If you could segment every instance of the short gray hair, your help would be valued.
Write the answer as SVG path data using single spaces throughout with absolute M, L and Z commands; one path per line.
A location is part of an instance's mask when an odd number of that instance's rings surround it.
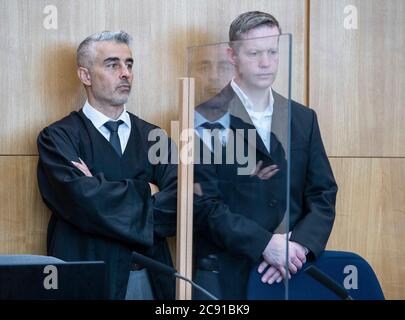
M 234 41 L 243 40 L 243 35 L 249 31 L 258 27 L 264 25 L 271 27 L 277 27 L 281 35 L 282 32 L 279 23 L 275 17 L 270 14 L 258 11 L 249 11 L 251 12 L 246 12 L 239 15 L 232 23 L 229 30 L 229 41 L 233 42 Z
M 91 67 L 92 63 L 91 51 L 94 43 L 102 41 L 114 41 L 118 43 L 123 43 L 129 46 L 132 40 L 131 36 L 127 33 L 123 31 L 114 32 L 108 31 L 101 31 L 103 32 L 96 33 L 89 36 L 81 42 L 77 49 L 77 65 L 80 67 Z

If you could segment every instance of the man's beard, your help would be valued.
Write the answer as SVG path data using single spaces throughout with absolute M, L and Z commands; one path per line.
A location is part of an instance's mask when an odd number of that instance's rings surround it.
M 121 106 L 127 103 L 128 99 L 129 98 L 121 98 L 119 99 L 115 99 L 111 100 L 111 105 L 114 106 Z

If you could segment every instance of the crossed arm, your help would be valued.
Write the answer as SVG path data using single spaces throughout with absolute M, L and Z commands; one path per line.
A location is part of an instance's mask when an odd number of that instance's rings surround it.
M 92 174 L 85 163 L 84 163 L 82 159 L 79 158 L 80 162 L 71 161 L 73 165 L 77 168 L 87 177 L 91 177 L 93 176 Z M 159 192 L 159 187 L 149 182 L 149 186 L 151 190 L 151 194 L 153 195 L 158 192 Z
M 291 278 L 291 274 L 294 274 L 298 272 L 306 262 L 306 253 L 307 249 L 299 243 L 289 240 L 291 233 L 287 234 L 273 234 L 273 235 L 262 253 L 263 260 L 258 267 L 258 272 L 262 274 L 262 282 L 267 283 L 271 285 L 275 282 L 279 283 L 286 277 Z M 276 166 L 261 168 L 260 162 L 251 176 L 257 176 L 263 180 L 271 178 L 278 170 Z M 79 159 L 80 162 L 71 161 L 73 165 L 81 171 L 86 177 L 92 177 L 92 174 L 83 160 Z M 151 193 L 153 194 L 159 191 L 158 187 L 150 182 Z M 288 240 L 288 255 L 288 263 L 287 265 L 286 252 L 286 246 Z

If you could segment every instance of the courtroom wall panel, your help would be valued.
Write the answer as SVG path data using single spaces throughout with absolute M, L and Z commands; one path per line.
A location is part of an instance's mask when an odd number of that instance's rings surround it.
M 86 97 L 76 76 L 75 51 L 78 45 L 87 35 L 104 30 L 125 30 L 133 36 L 134 82 L 132 96 L 127 106 L 128 110 L 151 122 L 169 130 L 171 120 L 178 120 L 178 87 L 177 78 L 186 76 L 186 47 L 228 40 L 229 23 L 240 13 L 250 10 L 261 10 L 272 12 L 279 19 L 284 31 L 294 33 L 294 74 L 297 80 L 293 88 L 293 97 L 303 102 L 304 92 L 304 43 L 305 3 L 300 0 L 248 0 L 238 1 L 218 0 L 153 0 L 121 1 L 105 0 L 69 1 L 55 0 L 51 2 L 44 0 L 1 0 L 0 5 L 0 23 L 1 35 L 0 59 L 3 63 L 0 81 L 1 102 L 0 139 L 0 180 L 2 201 L 0 207 L 0 253 L 31 253 L 42 254 L 46 253 L 45 240 L 49 212 L 43 204 L 36 183 L 36 138 L 41 128 L 81 107 Z M 51 3 L 57 14 L 56 20 L 49 20 L 51 12 L 46 9 Z M 57 29 L 46 29 L 56 21 Z M 174 239 L 170 247 L 174 252 Z
M 0 121 L 0 154 L 36 154 L 35 138 L 42 127 L 81 107 L 84 101 L 84 93 L 76 76 L 75 63 L 75 51 L 78 44 L 87 35 L 103 30 L 125 30 L 134 37 L 133 52 L 135 60 L 134 68 L 135 76 L 132 96 L 128 104 L 128 109 L 147 120 L 161 126 L 166 129 L 170 129 L 170 120 L 178 120 L 177 78 L 186 76 L 186 47 L 227 40 L 227 35 L 230 22 L 240 13 L 249 10 L 262 10 L 273 12 L 283 26 L 283 30 L 294 34 L 294 69 L 295 81 L 293 88 L 293 96 L 302 102 L 304 94 L 304 44 L 305 2 L 298 0 L 246 0 L 240 1 L 218 0 L 136 0 L 109 1 L 105 0 L 71 1 L 53 0 L 52 4 L 57 11 L 57 29 L 45 29 L 44 24 L 49 14 L 43 12 L 50 1 L 41 0 L 2 0 L 0 4 L 1 17 L 0 21 L 1 35 L 0 59 L 4 62 L 0 78 L 0 90 L 3 94 L 0 107 L 3 116 Z
M 404 300 L 405 284 L 405 252 L 403 248 L 405 219 L 403 208 L 405 204 L 404 164 L 405 158 L 404 130 L 405 111 L 401 106 L 404 98 L 405 62 L 405 34 L 401 31 L 405 26 L 405 3 L 400 0 L 379 1 L 375 0 L 365 1 L 354 0 L 330 1 L 311 0 L 309 14 L 309 103 L 317 112 L 325 146 L 331 160 L 339 187 L 336 222 L 327 248 L 357 252 L 369 261 L 377 273 L 387 298 Z
M 310 105 L 317 110 L 326 148 L 330 156 L 405 157 L 405 110 L 402 106 L 405 96 L 405 18 L 405 2 L 401 0 L 370 0 L 366 1 L 358 0 L 326 1 L 322 0 L 310 0 L 310 60 L 309 64 L 310 74 Z M 356 26 L 354 12 L 357 12 L 357 29 L 349 29 Z
M 371 264 L 379 279 L 387 299 L 405 299 L 405 252 L 404 248 L 405 238 L 405 159 L 351 158 L 332 158 L 331 162 L 339 187 L 336 212 L 337 212 L 335 223 L 327 248 L 330 249 L 356 252 L 362 256 Z
M 1 179 L 0 188 L 0 254 L 7 253 L 21 253 L 46 254 L 46 231 L 50 214 L 48 210 L 43 204 L 39 193 L 36 176 L 37 156 L 0 156 L 0 175 Z

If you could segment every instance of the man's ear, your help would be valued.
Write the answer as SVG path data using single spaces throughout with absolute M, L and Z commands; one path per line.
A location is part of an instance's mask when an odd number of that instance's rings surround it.
M 234 48 L 230 47 L 228 47 L 227 50 L 227 56 L 230 63 L 235 66 L 236 65 L 236 61 L 237 57 L 236 56 L 236 52 Z
M 82 67 L 78 67 L 77 72 L 79 78 L 82 83 L 87 86 L 91 86 L 91 76 L 89 70 L 89 69 Z

